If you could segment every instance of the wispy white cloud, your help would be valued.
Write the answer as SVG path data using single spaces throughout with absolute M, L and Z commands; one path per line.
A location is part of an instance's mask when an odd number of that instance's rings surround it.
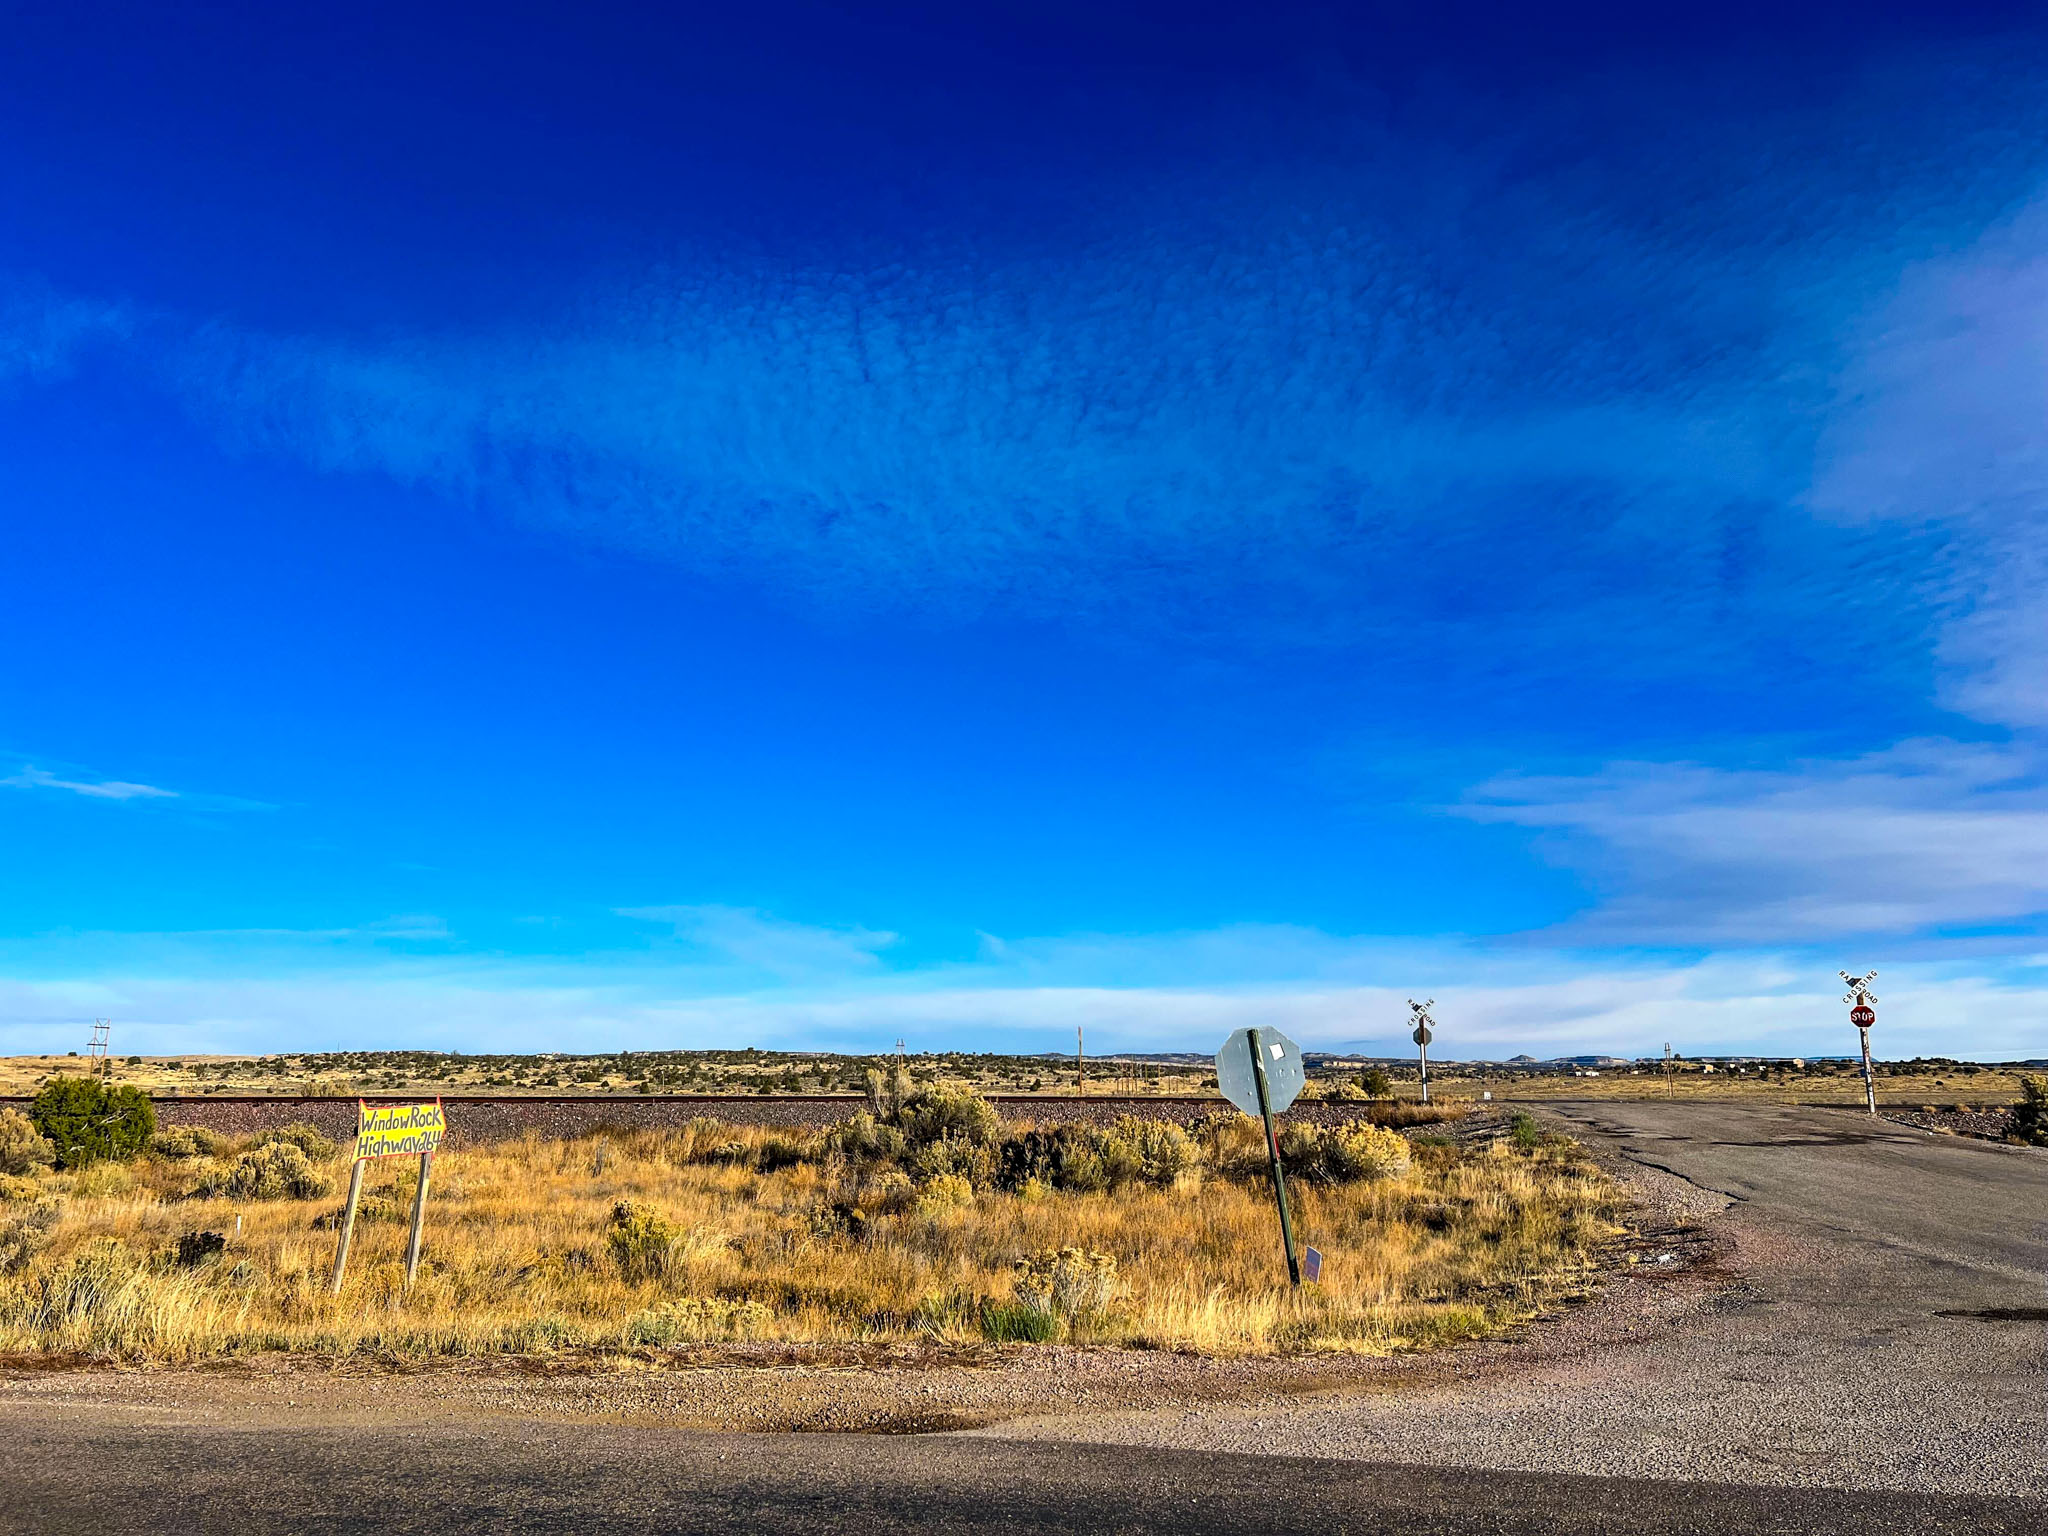
M 419 1047 L 473 1050 L 775 1046 L 885 1051 L 898 1036 L 926 1049 L 1070 1050 L 1078 1023 L 1095 1051 L 1211 1048 L 1244 1024 L 1278 1025 L 1308 1046 L 1406 1054 L 1405 999 L 1420 984 L 1438 999 L 1439 1049 L 1445 1057 L 1500 1059 L 1519 1053 L 1654 1055 L 1668 1039 L 1687 1052 L 1748 1051 L 1794 1054 L 1854 1050 L 1829 958 L 1798 953 L 1727 955 L 1690 963 L 1327 939 L 1331 949 L 1356 946 L 1355 964 L 1390 972 L 1379 981 L 1305 983 L 1274 977 L 1192 986 L 1106 986 L 1049 979 L 1030 984 L 964 967 L 746 992 L 706 991 L 688 969 L 633 972 L 608 966 L 405 959 L 294 974 L 186 976 L 113 970 L 72 978 L 0 971 L 0 1052 L 68 1048 L 90 1017 L 111 1016 L 125 1048 L 151 1051 Z M 1886 1054 L 2006 1058 L 2048 1055 L 2048 954 L 2008 958 L 1996 971 L 1882 957 L 1887 980 L 1879 1041 Z M 1122 942 L 1134 956 L 1156 942 L 1137 935 Z
M 1599 900 L 1563 932 L 1583 941 L 1779 944 L 1853 935 L 1902 935 L 1991 924 L 2034 925 L 2048 909 L 2048 762 L 2031 750 L 1928 740 L 1848 760 L 1810 760 L 1765 770 L 1732 770 L 1685 763 L 1617 763 L 1581 776 L 1504 775 L 1477 787 L 1455 812 L 1470 819 L 1533 829 L 1540 852 L 1586 874 Z
M 1849 522 L 1880 520 L 1947 530 L 1946 627 L 1941 647 L 1948 703 L 1979 718 L 2024 726 L 2048 726 L 2048 194 L 2042 195 L 1959 252 L 1913 266 L 1869 321 L 1844 372 L 1819 445 L 1818 472 L 1809 500 L 1816 509 Z
M 87 351 L 99 344 L 122 344 L 132 339 L 135 329 L 134 317 L 125 305 L 61 294 L 43 282 L 0 273 L 0 387 L 20 379 L 39 381 L 68 374 Z
M 63 778 L 32 766 L 23 766 L 17 773 L 0 779 L 0 786 L 24 789 L 44 789 L 71 793 L 89 798 L 122 801 L 140 799 L 163 799 L 178 798 L 177 792 L 146 784 L 116 780 L 80 780 Z
M 681 941 L 716 958 L 775 977 L 787 979 L 813 978 L 871 971 L 880 965 L 879 953 L 897 941 L 897 934 L 860 927 L 836 928 L 795 923 L 754 909 L 715 905 L 674 905 L 618 909 L 621 916 L 666 926 Z

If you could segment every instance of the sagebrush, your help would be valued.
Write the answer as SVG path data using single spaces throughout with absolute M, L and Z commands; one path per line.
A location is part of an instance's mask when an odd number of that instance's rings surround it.
M 178 1141 L 127 1165 L 36 1174 L 30 1199 L 0 1203 L 0 1348 L 173 1361 L 272 1349 L 401 1357 L 578 1351 L 621 1357 L 663 1350 L 927 1340 L 980 1345 L 1055 1340 L 1228 1352 L 1317 1349 L 1384 1351 L 1470 1338 L 1523 1318 L 1581 1279 L 1614 1229 L 1615 1190 L 1568 1142 L 1549 1138 L 1524 1151 L 1507 1135 L 1415 1145 L 1386 1128 L 1290 1129 L 1285 1140 L 1300 1235 L 1325 1253 L 1322 1284 L 1291 1292 L 1280 1259 L 1262 1135 L 1251 1120 L 1218 1117 L 1189 1131 L 1165 1122 L 1008 1127 L 954 1099 L 881 1093 L 880 1109 L 827 1132 L 768 1131 L 719 1124 L 443 1150 L 428 1211 L 424 1265 L 408 1294 L 401 1264 L 410 1184 L 374 1166 L 363 1204 L 395 1219 L 361 1222 L 344 1293 L 328 1296 L 334 1188 L 347 1163 L 276 1138 L 204 1152 Z

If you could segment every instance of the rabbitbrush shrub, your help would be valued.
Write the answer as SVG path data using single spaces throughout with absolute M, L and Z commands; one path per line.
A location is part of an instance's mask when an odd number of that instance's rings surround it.
M 339 1149 L 337 1143 L 309 1123 L 296 1122 L 263 1132 L 256 1139 L 258 1144 L 287 1144 L 297 1147 L 309 1161 L 324 1162 L 334 1157 Z
M 980 1147 L 994 1143 L 1000 1135 L 1000 1120 L 991 1104 L 970 1089 L 941 1085 L 918 1091 L 905 1100 L 893 1118 L 908 1144 L 915 1149 L 943 1139 L 966 1142 Z
M 607 1248 L 623 1277 L 634 1281 L 661 1278 L 673 1268 L 684 1237 L 682 1230 L 655 1209 L 620 1200 L 614 1207 L 606 1235 Z
M 1117 1261 L 1113 1255 L 1071 1247 L 1048 1251 L 1017 1261 L 1013 1280 L 1017 1305 L 1069 1327 L 1102 1319 L 1120 1289 Z
M 19 1177 L 52 1165 L 56 1155 L 54 1144 L 39 1132 L 28 1116 L 12 1107 L 0 1110 L 0 1175 Z
M 48 1245 L 58 1220 L 59 1209 L 54 1202 L 41 1202 L 27 1207 L 0 1208 L 0 1276 L 20 1273 Z
M 319 1199 L 333 1193 L 333 1181 L 311 1163 L 304 1152 L 292 1142 L 265 1142 L 240 1155 L 233 1163 L 210 1170 L 194 1191 L 194 1195 L 213 1195 L 242 1200 Z
M 174 1161 L 218 1157 L 226 1153 L 230 1144 L 228 1138 L 203 1127 L 183 1125 L 160 1130 L 149 1141 L 148 1150 L 157 1157 Z

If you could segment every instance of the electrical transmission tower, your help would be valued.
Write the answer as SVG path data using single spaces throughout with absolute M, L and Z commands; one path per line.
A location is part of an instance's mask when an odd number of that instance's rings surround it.
M 105 1077 L 110 1074 L 109 1048 L 110 1034 L 110 1020 L 105 1018 L 95 1019 L 88 1054 L 88 1073 Z

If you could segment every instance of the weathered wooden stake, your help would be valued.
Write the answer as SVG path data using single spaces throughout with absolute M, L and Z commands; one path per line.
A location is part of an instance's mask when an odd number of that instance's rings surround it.
M 329 1294 L 338 1294 L 342 1285 L 345 1266 L 349 1253 L 364 1175 L 365 1161 L 359 1157 L 353 1162 L 348 1193 L 339 1233 L 336 1255 Z
M 406 1254 L 405 1287 L 408 1291 L 414 1282 L 421 1252 L 424 1213 L 426 1206 L 434 1152 L 429 1151 L 421 1154 L 417 1189 L 413 1208 L 410 1232 Z
M 1303 1284 L 1295 1246 L 1274 1117 L 1271 1106 L 1260 1030 L 1252 1027 L 1248 1032 L 1247 1041 L 1251 1056 L 1258 1101 L 1268 1141 L 1270 1171 L 1276 1196 L 1284 1247 L 1291 1284 L 1297 1289 Z

